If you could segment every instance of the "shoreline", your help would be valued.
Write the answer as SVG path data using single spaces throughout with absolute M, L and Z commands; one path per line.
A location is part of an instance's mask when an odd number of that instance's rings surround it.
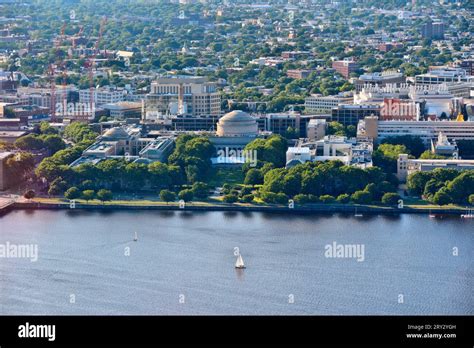
M 105 204 L 89 203 L 82 203 L 76 202 L 73 209 L 68 202 L 47 203 L 46 202 L 16 202 L 9 206 L 0 209 L 0 214 L 5 214 L 12 210 L 72 210 L 76 209 L 85 210 L 149 210 L 176 211 L 213 211 L 234 212 L 264 212 L 277 213 L 288 212 L 308 214 L 321 213 L 341 213 L 379 215 L 422 214 L 460 215 L 467 213 L 470 209 L 453 207 L 447 208 L 440 207 L 436 208 L 411 207 L 407 206 L 403 208 L 384 206 L 362 205 L 324 204 L 310 204 L 298 206 L 296 203 L 294 208 L 290 208 L 282 205 L 256 205 L 220 204 L 201 202 L 187 203 L 184 208 L 175 203 L 169 204 L 141 204 L 135 201 L 130 201 L 127 203 L 120 203 L 106 202 Z

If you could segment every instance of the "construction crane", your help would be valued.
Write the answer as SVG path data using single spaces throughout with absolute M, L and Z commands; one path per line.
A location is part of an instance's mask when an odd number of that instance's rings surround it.
M 54 122 L 56 121 L 56 65 L 55 63 L 62 64 L 60 59 L 59 63 L 57 61 L 53 62 L 49 65 L 48 72 L 50 76 L 50 95 L 51 121 Z M 60 33 L 59 37 L 56 38 L 54 46 L 55 50 L 55 59 L 58 59 L 59 53 L 59 49 L 63 40 L 64 40 L 64 35 L 66 27 L 66 23 L 63 23 Z
M 99 46 L 102 39 L 104 29 L 107 22 L 107 17 L 104 16 L 101 21 L 99 30 L 98 37 L 94 45 L 92 53 L 88 60 L 87 65 L 89 72 L 90 91 L 89 94 L 90 99 L 89 102 L 89 107 L 90 115 L 87 116 L 91 120 L 95 118 L 94 96 L 95 92 L 94 79 L 94 71 L 95 61 L 97 56 L 99 52 Z
M 67 101 L 68 96 L 66 92 L 67 91 L 68 77 L 67 69 L 68 69 L 67 65 L 67 61 L 72 61 L 74 53 L 73 50 L 76 46 L 76 38 L 81 36 L 84 30 L 84 26 L 80 26 L 78 33 L 70 37 L 70 42 L 72 46 L 67 51 L 67 60 L 62 60 L 60 65 L 60 69 L 62 73 L 62 102 L 61 106 L 62 114 L 62 118 L 68 117 L 72 118 L 81 117 L 81 115 L 78 115 L 79 110 L 85 113 L 84 108 L 75 109 L 72 114 L 69 115 L 65 112 L 69 112 Z
M 56 117 L 55 92 L 55 67 L 53 63 L 51 63 L 48 67 L 48 73 L 50 80 L 50 105 L 51 121 L 54 122 L 56 121 Z
M 77 43 L 76 40 L 81 38 L 82 35 L 84 31 L 84 26 L 80 26 L 79 32 L 72 38 L 72 44 L 73 48 L 76 48 Z

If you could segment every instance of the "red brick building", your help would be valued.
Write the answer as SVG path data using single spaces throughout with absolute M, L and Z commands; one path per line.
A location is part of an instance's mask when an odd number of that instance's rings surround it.
M 378 50 L 385 53 L 394 49 L 401 48 L 403 45 L 400 43 L 383 43 L 378 46 Z
M 295 69 L 291 69 L 287 70 L 287 75 L 289 78 L 298 79 L 302 79 L 306 78 L 311 74 L 311 70 Z
M 351 73 L 354 72 L 359 69 L 359 67 L 358 63 L 352 60 L 340 60 L 338 61 L 333 61 L 332 66 L 333 70 L 334 69 L 347 79 L 349 78 Z

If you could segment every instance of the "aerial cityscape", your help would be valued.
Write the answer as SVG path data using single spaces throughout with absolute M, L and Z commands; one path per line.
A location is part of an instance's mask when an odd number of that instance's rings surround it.
M 474 36 L 474 2 L 467 0 L 253 0 L 0 0 L 0 291 L 0 315 L 474 315 Z

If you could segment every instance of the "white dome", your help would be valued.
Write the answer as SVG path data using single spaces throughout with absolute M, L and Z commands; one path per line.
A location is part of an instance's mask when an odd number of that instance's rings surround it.
M 256 136 L 258 133 L 258 127 L 256 119 L 244 112 L 239 110 L 235 110 L 226 114 L 218 121 L 217 126 L 217 136 L 225 136 L 229 137 L 234 136 Z
M 129 138 L 129 134 L 121 127 L 115 127 L 106 131 L 102 137 L 104 139 L 114 140 L 127 139 Z

